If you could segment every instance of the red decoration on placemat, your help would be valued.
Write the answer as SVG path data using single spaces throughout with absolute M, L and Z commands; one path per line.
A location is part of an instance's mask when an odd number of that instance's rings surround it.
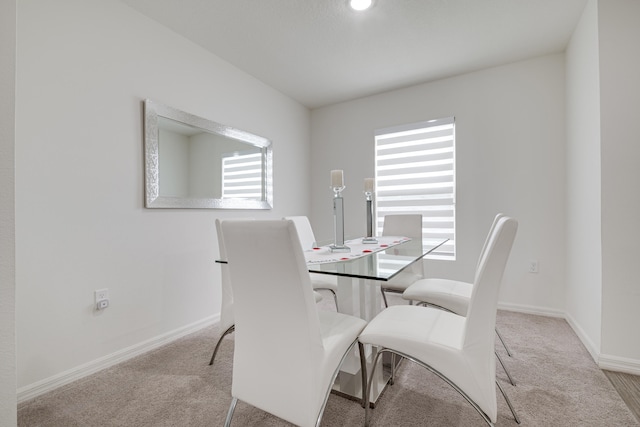
M 410 239 L 394 236 L 381 236 L 379 245 L 363 244 L 360 238 L 347 241 L 345 243 L 352 248 L 350 255 L 337 254 L 333 254 L 329 246 L 314 247 L 310 250 L 305 251 L 305 256 L 307 264 L 315 264 L 332 263 L 346 261 L 351 261 L 359 258 L 368 256 L 373 253 L 386 250 L 400 243 L 402 243 Z

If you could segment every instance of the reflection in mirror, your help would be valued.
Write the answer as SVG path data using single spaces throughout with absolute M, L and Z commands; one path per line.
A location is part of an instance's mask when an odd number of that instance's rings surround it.
M 146 208 L 207 208 L 230 209 L 270 209 L 272 205 L 272 166 L 271 143 L 268 139 L 243 131 L 225 126 L 181 111 L 146 100 L 145 105 L 145 174 Z

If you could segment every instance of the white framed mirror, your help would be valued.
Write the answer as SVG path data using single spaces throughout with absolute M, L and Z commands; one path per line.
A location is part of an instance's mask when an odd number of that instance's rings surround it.
M 272 190 L 272 145 L 269 139 L 241 130 L 220 124 L 147 99 L 144 104 L 145 208 L 199 208 L 222 209 L 271 209 L 273 201 Z

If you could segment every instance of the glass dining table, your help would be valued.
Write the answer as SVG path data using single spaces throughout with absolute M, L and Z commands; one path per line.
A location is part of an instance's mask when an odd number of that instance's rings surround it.
M 380 311 L 381 300 L 369 301 L 366 294 L 380 295 L 380 285 L 403 273 L 406 268 L 418 262 L 444 244 L 449 239 L 426 239 L 421 241 L 400 236 L 384 236 L 377 238 L 377 243 L 363 243 L 363 238 L 350 239 L 345 241 L 345 245 L 350 248 L 349 252 L 331 252 L 330 243 L 320 244 L 313 248 L 304 251 L 306 261 L 310 273 L 322 274 L 330 276 L 336 276 L 339 283 L 339 311 L 360 317 L 368 321 Z M 367 287 L 363 289 L 358 288 L 356 294 L 354 286 L 363 280 Z M 376 304 L 370 309 L 366 309 L 372 302 Z
M 346 240 L 345 245 L 350 248 L 349 252 L 331 253 L 330 242 L 304 251 L 309 272 L 331 276 L 337 276 L 338 286 L 337 300 L 339 312 L 356 316 L 368 321 L 377 315 L 383 308 L 380 287 L 386 282 L 401 274 L 410 266 L 418 262 L 444 244 L 448 239 L 413 240 L 398 236 L 381 236 L 376 243 L 364 243 L 362 238 Z M 354 349 L 344 362 L 333 387 L 333 392 L 344 397 L 359 400 L 362 394 L 359 353 Z M 381 357 L 382 369 L 378 368 L 372 385 L 370 401 L 373 407 L 390 381 L 393 367 L 400 362 L 400 358 L 394 358 L 388 352 Z M 367 371 L 371 373 L 372 365 L 377 349 L 366 345 L 367 363 Z

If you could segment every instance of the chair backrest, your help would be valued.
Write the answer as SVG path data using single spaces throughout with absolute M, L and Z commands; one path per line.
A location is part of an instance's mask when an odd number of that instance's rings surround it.
M 233 293 L 229 277 L 228 264 L 220 263 L 221 273 L 221 299 L 220 330 L 221 334 L 234 324 L 233 299 Z M 244 218 L 242 219 L 227 219 L 223 220 L 219 219 L 215 220 L 219 251 L 219 258 L 222 260 L 226 260 L 227 256 L 223 238 L 222 237 L 221 224 L 225 221 L 243 221 L 252 220 L 255 218 Z
M 498 220 L 493 233 L 491 234 L 483 257 L 479 265 L 469 303 L 469 308 L 467 314 L 467 331 L 471 331 L 471 335 L 480 336 L 480 331 L 489 338 L 491 345 L 491 354 L 493 350 L 494 333 L 498 296 L 506 264 L 517 232 L 518 222 L 507 216 L 502 216 Z
M 422 214 L 391 214 L 384 217 L 382 236 L 401 236 L 408 237 L 412 239 L 418 239 L 422 240 L 423 236 L 422 229 Z M 424 269 L 423 262 L 416 262 L 406 269 L 405 272 L 415 274 L 419 276 L 424 276 Z
M 316 242 L 315 236 L 308 217 L 304 216 L 287 216 L 282 219 L 293 221 L 296 227 L 302 248 L 304 251 L 312 249 Z
M 466 362 L 473 372 L 475 377 L 474 382 L 478 387 L 471 397 L 488 415 L 495 419 L 497 408 L 495 386 L 495 329 L 498 295 L 507 261 L 515 238 L 518 226 L 517 221 L 507 216 L 502 216 L 497 219 L 493 230 L 490 234 L 478 267 L 465 322 L 465 336 L 463 345 L 467 359 Z
M 478 361 L 484 360 L 488 357 L 493 361 L 495 335 L 494 334 L 497 308 L 498 296 L 504 272 L 518 228 L 518 222 L 507 216 L 501 216 L 497 220 L 493 231 L 490 235 L 483 255 L 480 261 L 469 303 L 466 324 L 465 347 L 475 347 L 478 355 Z M 495 380 L 495 363 L 491 362 L 493 370 L 492 376 Z
M 228 266 L 227 264 L 220 264 L 221 272 L 221 303 L 220 326 L 220 332 L 222 333 L 234 324 L 233 301 L 233 294 L 229 277 Z M 215 222 L 218 240 L 219 253 L 220 259 L 225 260 L 227 257 L 226 251 L 222 235 L 221 226 L 222 220 L 216 218 Z
M 382 236 L 403 236 L 415 239 L 422 239 L 423 235 L 422 230 L 422 214 L 403 214 L 395 215 L 391 214 L 384 217 Z
M 482 248 L 479 255 L 476 268 L 476 273 L 478 270 L 480 265 L 486 251 L 487 246 L 490 239 L 495 230 L 496 224 L 497 226 L 498 221 L 501 217 L 506 216 L 502 213 L 498 213 L 494 218 L 494 219 L 491 225 L 488 233 L 486 237 Z
M 257 220 L 243 222 L 238 221 L 224 222 L 222 228 L 234 298 L 235 324 L 235 342 L 232 391 L 234 397 L 298 425 L 314 425 L 324 399 L 324 391 L 319 390 L 319 362 L 325 355 L 320 333 L 320 323 L 309 275 L 295 225 L 291 220 Z

